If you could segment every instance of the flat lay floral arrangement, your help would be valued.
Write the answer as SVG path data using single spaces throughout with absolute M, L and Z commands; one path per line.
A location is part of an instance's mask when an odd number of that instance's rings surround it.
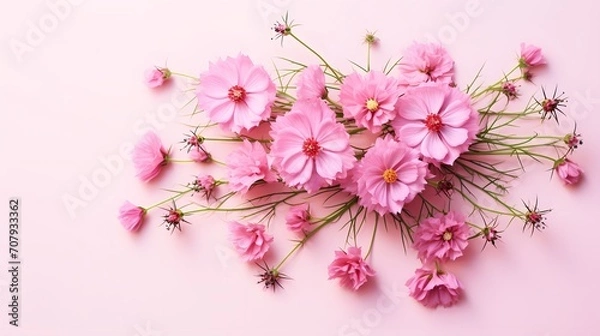
M 371 55 L 382 42 L 373 32 L 365 34 L 366 61 L 350 63 L 351 71 L 343 73 L 300 37 L 297 26 L 286 17 L 274 25 L 275 40 L 285 43 L 299 43 L 315 58 L 309 65 L 283 57 L 271 72 L 241 54 L 215 60 L 196 77 L 159 67 L 147 71 L 146 84 L 155 89 L 178 77 L 191 77 L 196 95 L 193 102 L 192 122 L 181 143 L 165 146 L 156 132 L 146 133 L 131 153 L 138 179 L 146 183 L 158 177 L 167 166 L 183 163 L 198 165 L 198 176 L 169 189 L 165 199 L 147 207 L 125 202 L 120 209 L 119 220 L 127 230 L 137 231 L 149 215 L 162 216 L 162 224 L 170 233 L 185 234 L 185 226 L 203 222 L 200 215 L 222 211 L 237 219 L 227 222 L 231 247 L 239 254 L 241 261 L 255 264 L 259 284 L 274 290 L 292 282 L 285 269 L 286 263 L 327 225 L 347 231 L 345 241 L 331 241 L 330 265 L 323 275 L 356 292 L 376 274 L 376 267 L 368 263 L 378 234 L 397 235 L 399 246 L 415 250 L 422 264 L 406 282 L 410 295 L 426 307 L 451 306 L 460 300 L 464 291 L 457 277 L 445 267 L 463 255 L 469 243 L 478 245 L 473 252 L 496 246 L 509 227 L 531 234 L 546 228 L 547 209 L 542 199 L 524 200 L 509 196 L 511 183 L 531 164 L 541 164 L 566 185 L 578 184 L 583 171 L 571 157 L 582 141 L 576 130 L 568 134 L 548 134 L 539 131 L 540 123 L 557 123 L 563 118 L 568 99 L 554 87 L 538 86 L 532 98 L 521 96 L 521 86 L 535 87 L 536 71 L 548 65 L 540 47 L 522 43 L 513 68 L 501 73 L 493 84 L 485 84 L 479 75 L 470 83 L 455 83 L 455 62 L 445 48 L 438 44 L 414 42 L 385 64 L 371 64 Z M 274 243 L 289 247 L 289 253 L 273 265 L 264 261 Z M 295 239 L 273 237 L 271 227 L 285 225 Z M 218 165 L 222 174 L 216 177 L 205 172 L 208 165 Z M 233 149 L 229 154 L 215 148 L 220 143 L 228 143 Z

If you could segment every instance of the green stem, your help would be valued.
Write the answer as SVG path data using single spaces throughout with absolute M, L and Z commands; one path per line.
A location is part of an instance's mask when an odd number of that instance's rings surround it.
M 373 248 L 376 235 L 377 231 L 378 223 L 377 220 L 374 225 L 373 233 L 371 239 L 368 251 L 367 252 L 364 259 L 367 259 L 371 253 Z
M 292 33 L 288 34 L 293 38 L 299 43 L 306 48 L 321 60 L 326 67 L 329 68 L 336 80 L 341 83 L 343 81 L 342 80 L 338 73 L 322 56 Z
M 198 81 L 199 81 L 199 78 L 189 75 L 183 73 L 173 72 L 171 70 L 171 75 L 182 77 L 188 78 L 191 79 Z
M 176 194 L 176 195 L 166 199 L 162 201 L 145 208 L 146 211 L 148 211 L 161 205 L 166 203 L 170 201 L 173 201 L 177 199 L 190 192 L 193 189 L 190 189 L 183 191 Z

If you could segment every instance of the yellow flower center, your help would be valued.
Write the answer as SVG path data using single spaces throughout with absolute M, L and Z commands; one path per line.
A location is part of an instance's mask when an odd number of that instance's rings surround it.
M 444 241 L 448 241 L 452 239 L 453 235 L 452 232 L 446 231 L 445 231 L 442 238 L 443 238 Z
M 393 183 L 397 181 L 397 174 L 395 170 L 391 169 L 388 169 L 384 171 L 383 176 L 384 181 L 389 184 Z
M 378 110 L 379 105 L 377 101 L 372 98 L 371 98 L 366 101 L 366 107 L 370 112 L 374 112 Z

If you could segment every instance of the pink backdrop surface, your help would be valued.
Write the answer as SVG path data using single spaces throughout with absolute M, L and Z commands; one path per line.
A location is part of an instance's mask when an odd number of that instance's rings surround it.
M 600 142 L 600 88 L 596 76 L 600 73 L 599 4 L 595 1 L 519 1 L 467 0 L 446 1 L 272 0 L 227 0 L 215 1 L 119 0 L 37 1 L 5 1 L 0 16 L 0 71 L 1 133 L 0 200 L 7 204 L 1 213 L 8 218 L 8 197 L 21 197 L 21 277 L 20 328 L 8 326 L 8 224 L 0 226 L 0 335 L 54 336 L 307 335 L 526 335 L 531 336 L 598 335 L 600 256 L 596 211 L 599 197 L 600 165 L 597 147 Z M 512 190 L 516 199 L 542 199 L 545 206 L 553 208 L 544 234 L 524 235 L 517 224 L 504 234 L 500 248 L 481 251 L 481 241 L 472 242 L 466 257 L 451 266 L 465 287 L 465 299 L 454 308 L 429 310 L 409 298 L 404 283 L 419 265 L 413 251 L 403 252 L 398 235 L 391 231 L 379 237 L 370 262 L 378 273 L 376 280 L 358 293 L 350 292 L 327 280 L 326 268 L 336 248 L 343 245 L 344 233 L 333 226 L 320 234 L 284 268 L 295 279 L 274 295 L 255 284 L 255 269 L 239 261 L 228 245 L 223 216 L 198 217 L 181 233 L 167 234 L 155 215 L 137 235 L 128 234 L 116 220 L 117 209 L 125 199 L 147 205 L 167 195 L 156 187 L 171 187 L 199 171 L 192 166 L 170 171 L 150 188 L 135 180 L 131 162 L 120 154 L 146 130 L 154 127 L 167 144 L 179 141 L 189 118 L 169 113 L 183 102 L 176 85 L 156 92 L 146 88 L 141 80 L 145 68 L 166 63 L 175 71 L 199 74 L 211 60 L 243 51 L 272 72 L 271 60 L 278 55 L 310 62 L 315 60 L 289 40 L 283 46 L 271 40 L 270 25 L 286 11 L 300 24 L 296 31 L 332 62 L 349 71 L 348 59 L 364 62 L 365 49 L 360 40 L 367 30 L 376 30 L 383 43 L 374 55 L 375 66 L 381 67 L 387 57 L 397 56 L 413 40 L 434 36 L 443 42 L 456 61 L 459 84 L 463 87 L 485 62 L 484 77 L 491 83 L 514 64 L 520 41 L 541 45 L 551 65 L 536 78 L 536 83 L 565 90 L 570 99 L 566 112 L 585 136 L 585 144 L 574 156 L 587 173 L 579 188 L 566 188 L 542 167 L 533 166 Z M 273 254 L 279 259 L 292 245 L 280 219 L 273 226 L 277 241 Z M 547 128 L 567 134 L 573 125 L 572 120 Z M 68 209 L 64 197 L 79 197 L 79 207 Z M 84 185 L 95 177 L 97 182 L 91 190 Z

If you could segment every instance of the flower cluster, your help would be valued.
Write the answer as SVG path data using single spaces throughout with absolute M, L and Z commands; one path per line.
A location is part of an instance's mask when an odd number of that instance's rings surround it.
M 520 221 L 532 232 L 546 227 L 545 216 L 549 211 L 527 202 L 513 206 L 507 197 L 510 184 L 525 167 L 524 162 L 546 164 L 567 185 L 578 184 L 583 173 L 572 157 L 583 141 L 577 130 L 567 135 L 546 134 L 536 129 L 531 119 L 559 121 L 568 100 L 556 91 L 550 96 L 543 87 L 525 106 L 521 106 L 521 86 L 533 85 L 529 80 L 546 61 L 540 48 L 523 43 L 515 67 L 491 85 L 473 82 L 465 86 L 455 80 L 456 63 L 445 48 L 438 44 L 416 42 L 406 48 L 403 57 L 377 70 L 371 68 L 371 51 L 382 42 L 371 32 L 364 39 L 369 54 L 365 67 L 353 62 L 354 70 L 342 72 L 297 36 L 295 26 L 286 18 L 274 25 L 275 39 L 296 41 L 316 57 L 312 65 L 285 59 L 285 66 L 277 66 L 275 81 L 266 70 L 243 54 L 222 58 L 212 63 L 197 77 L 174 72 L 166 68 L 155 68 L 148 73 L 147 84 L 154 89 L 174 76 L 190 78 L 197 96 L 192 116 L 199 119 L 182 142 L 189 159 L 176 159 L 176 151 L 165 149 L 157 134 L 151 132 L 144 136 L 134 148 L 132 156 L 137 175 L 144 183 L 154 180 L 169 166 L 176 163 L 197 164 L 202 173 L 164 200 L 145 208 L 127 202 L 120 208 L 119 220 L 128 231 L 138 230 L 149 212 L 165 204 L 163 222 L 168 231 L 182 230 L 182 223 L 192 224 L 191 216 L 218 211 L 239 214 L 239 219 L 228 222 L 230 243 L 243 261 L 258 264 L 260 282 L 267 288 L 277 289 L 287 277 L 281 270 L 285 263 L 324 227 L 338 225 L 348 230 L 345 242 L 337 249 L 325 275 L 356 292 L 377 274 L 369 261 L 380 225 L 396 227 L 404 244 L 411 240 L 422 265 L 406 283 L 411 296 L 427 307 L 448 307 L 460 301 L 463 289 L 456 275 L 447 271 L 446 265 L 467 254 L 472 240 L 482 238 L 483 248 L 489 243 L 495 248 L 511 222 Z M 269 225 L 285 225 L 297 241 L 273 268 L 264 261 L 276 240 Z M 220 179 L 206 173 L 203 168 L 211 164 L 222 165 Z M 210 146 L 220 142 L 238 146 L 227 152 Z M 363 230 L 370 231 L 365 245 Z M 320 218 L 312 212 L 326 211 Z M 519 125 L 529 125 L 516 133 Z

